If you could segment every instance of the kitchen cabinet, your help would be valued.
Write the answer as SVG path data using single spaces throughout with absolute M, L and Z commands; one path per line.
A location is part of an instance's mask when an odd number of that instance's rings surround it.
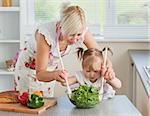
M 0 5 L 0 91 L 8 90 L 13 89 L 14 85 L 13 86 L 14 80 L 14 72 L 12 71 L 8 71 L 6 67 L 5 61 L 13 58 L 18 50 L 22 48 L 21 47 L 24 43 L 22 42 L 23 38 L 23 20 L 24 16 L 23 11 L 22 13 L 24 7 L 21 6 L 26 5 L 22 3 L 26 1 L 24 0 L 12 0 L 12 6 L 6 7 L 2 7 L 4 6 Z M 0 0 L 1 3 L 3 1 L 1 0 Z
M 9 74 L 13 74 L 11 71 L 11 73 L 6 70 L 6 68 L 5 61 L 9 59 L 13 58 L 13 57 L 18 49 L 19 51 L 20 43 L 20 14 L 19 0 L 12 0 L 12 6 L 8 7 L 6 7 L 0 6 L 0 72 L 1 76 L 2 74 L 6 75 L 7 73 Z
M 150 79 L 147 75 L 144 69 L 144 67 L 150 65 L 150 61 L 149 57 L 150 55 L 150 51 L 146 50 L 132 50 L 130 51 L 129 52 L 131 57 L 132 67 L 132 77 L 131 82 L 132 80 L 132 101 L 133 103 L 142 114 L 144 116 L 150 116 L 150 83 L 148 83 L 149 78 Z
M 150 116 L 149 112 L 150 108 L 149 104 L 150 100 L 150 99 L 146 92 L 145 93 L 145 89 L 143 85 L 141 79 L 140 81 L 140 77 L 137 71 L 136 74 L 136 93 L 135 91 L 136 95 L 135 94 L 136 98 L 136 101 L 135 99 L 136 103 L 136 106 L 139 110 L 140 111 L 142 112 L 143 116 Z

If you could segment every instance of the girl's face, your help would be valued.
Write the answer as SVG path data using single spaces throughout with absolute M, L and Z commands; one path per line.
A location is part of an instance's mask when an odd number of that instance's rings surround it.
M 85 76 L 85 78 L 91 81 L 91 82 L 95 82 L 99 77 L 100 79 L 101 73 L 101 68 L 102 60 L 100 58 L 96 58 L 98 59 L 93 62 L 93 66 L 91 69 L 90 66 L 86 65 L 83 67 L 83 72 Z M 86 62 L 84 63 L 89 63 L 87 62 Z

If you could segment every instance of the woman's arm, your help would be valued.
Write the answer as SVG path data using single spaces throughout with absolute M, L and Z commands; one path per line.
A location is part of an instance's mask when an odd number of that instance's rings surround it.
M 88 31 L 87 31 L 84 36 L 84 42 L 83 42 L 87 48 L 96 48 L 101 50 L 101 49 L 98 44 L 95 40 L 91 33 Z M 110 67 L 112 67 L 112 64 L 110 60 L 108 58 L 107 63 L 107 65 Z
M 36 76 L 39 81 L 49 82 L 55 80 L 62 82 L 64 82 L 64 81 L 63 77 L 65 76 L 64 72 L 60 70 L 54 71 L 47 71 L 47 69 L 49 58 L 49 50 L 52 48 L 47 44 L 46 40 L 45 40 L 43 35 L 37 32 L 36 35 L 37 48 L 36 57 Z
M 95 48 L 99 49 L 99 47 L 97 43 L 92 35 L 89 31 L 87 31 L 84 36 L 84 42 L 83 42 L 87 48 Z

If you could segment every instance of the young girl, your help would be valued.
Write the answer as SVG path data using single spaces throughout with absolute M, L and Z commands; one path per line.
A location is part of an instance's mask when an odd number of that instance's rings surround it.
M 119 89 L 121 86 L 121 81 L 117 78 L 115 76 L 115 72 L 114 74 L 113 70 L 105 72 L 104 77 L 105 80 L 102 84 L 102 71 L 105 70 L 103 66 L 103 57 L 102 52 L 95 48 L 90 48 L 84 51 L 84 49 L 82 48 L 78 48 L 77 55 L 78 53 L 78 59 L 79 57 L 82 61 L 82 66 L 83 70 L 79 71 L 76 72 L 75 76 L 68 78 L 69 85 L 72 85 L 76 83 L 79 83 L 79 85 L 87 85 L 96 87 L 99 91 L 100 92 L 103 84 L 103 99 L 105 99 L 113 97 L 115 94 L 115 89 Z M 65 85 L 64 83 L 63 85 Z

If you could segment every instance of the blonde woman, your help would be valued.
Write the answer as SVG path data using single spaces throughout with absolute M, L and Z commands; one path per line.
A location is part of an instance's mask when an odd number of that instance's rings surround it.
M 69 51 L 73 44 L 82 43 L 84 43 L 87 48 L 98 48 L 98 46 L 91 34 L 87 29 L 85 19 L 84 11 L 78 6 L 72 6 L 65 4 L 63 4 L 60 16 L 61 16 L 60 21 L 56 22 L 51 22 L 40 26 L 36 29 L 35 33 L 31 39 L 27 42 L 24 48 L 21 52 L 18 58 L 15 69 L 15 89 L 19 91 L 20 92 L 26 92 L 24 91 L 32 92 L 36 90 L 39 90 L 43 92 L 44 97 L 53 97 L 54 91 L 55 82 L 57 81 L 62 83 L 66 81 L 64 79 L 66 76 L 68 71 L 58 70 L 59 55 L 58 51 L 61 52 L 61 56 L 67 55 Z

